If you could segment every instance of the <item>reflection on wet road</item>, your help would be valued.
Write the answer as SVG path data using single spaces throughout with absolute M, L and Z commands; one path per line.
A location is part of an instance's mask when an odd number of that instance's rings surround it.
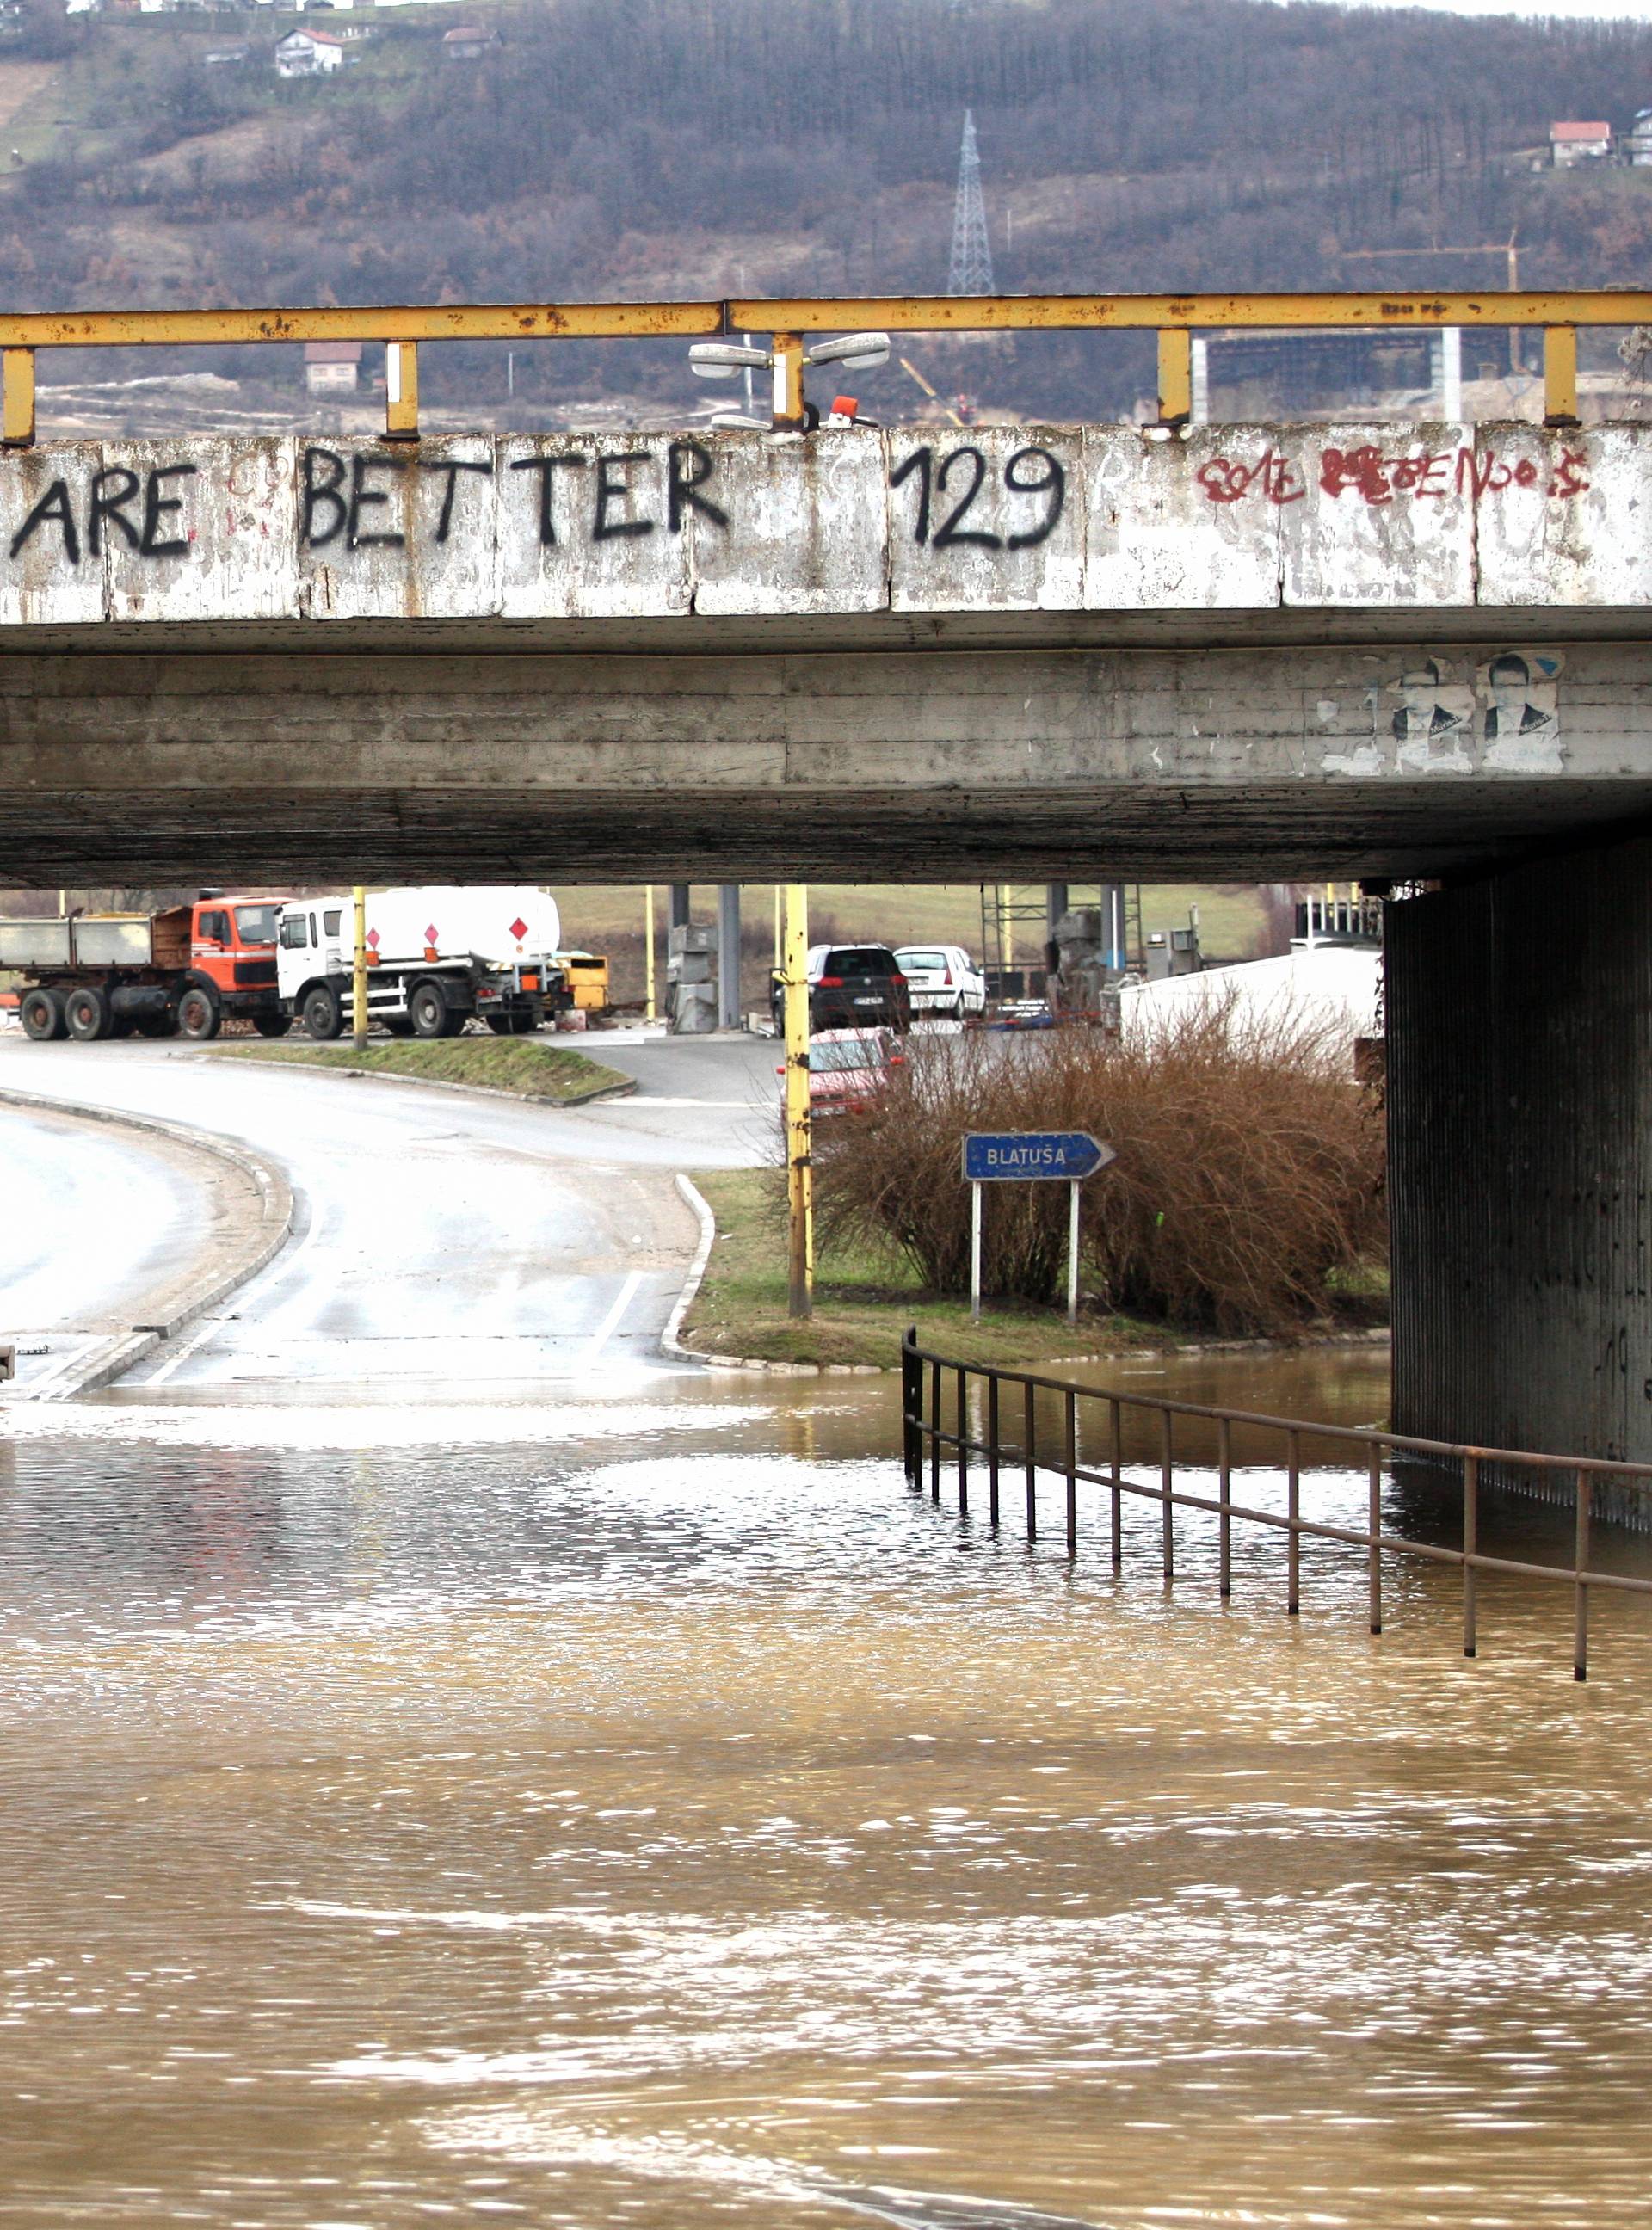
M 447 2217 L 573 2226 L 1094 2224 L 1578 2225 L 1649 2218 L 1643 2107 L 1652 2078 L 1651 1771 L 1643 1736 L 1652 1627 L 1636 1602 L 1602 1603 L 1597 1677 L 1578 1689 L 1553 1597 L 1512 1582 L 1487 1590 L 1485 1657 L 1462 1663 L 1449 1576 L 1396 1565 L 1384 1639 L 1364 1634 L 1362 1561 L 1328 1545 L 1305 1553 L 1305 1616 L 1283 1619 L 1278 1545 L 1236 1535 L 1234 1600 L 1216 1605 L 1209 1537 L 1192 1521 L 1173 1594 L 1153 1577 L 1157 1514 L 1133 1511 L 1124 1581 L 905 1493 L 888 1386 L 742 1391 L 681 1377 L 651 1401 L 515 1412 L 519 1440 L 468 1436 L 464 1411 L 360 1452 L 351 1411 L 84 1406 L 24 1423 L 0 1453 L 0 1869 L 7 1884 L 0 2057 L 7 2097 L 0 2222 L 351 2227 L 393 2230 Z M 1311 1508 L 1358 1507 L 1359 1479 L 1313 1479 Z M 1345 1413 L 1370 1414 L 1376 1360 L 1352 1364 Z M 1504 1519 L 1507 1537 L 1541 1549 L 1549 1518 Z M 1174 1389 L 1197 1398 L 1235 1367 L 1210 1363 Z
M 759 1160 L 772 1122 L 768 1091 L 749 1113 L 653 1097 L 572 1112 L 127 1046 L 74 1048 L 11 1043 L 0 1049 L 0 1081 L 22 1089 L 184 1123 L 252 1147 L 287 1172 L 296 1197 L 295 1236 L 268 1269 L 131 1375 L 126 1382 L 167 1397 L 217 1391 L 261 1399 L 407 1399 L 586 1382 L 595 1368 L 636 1376 L 662 1368 L 659 1336 L 681 1289 L 699 1232 L 671 1181 L 677 1168 Z M 124 1168 L 150 1163 L 165 1149 L 111 1127 L 63 1126 L 58 1154 L 36 1176 L 35 1196 L 44 1201 L 75 1184 L 119 1190 Z M 186 1249 L 198 1215 L 189 1192 L 152 1202 L 130 1183 L 119 1226 L 151 1237 L 146 1254 Z M 68 1229 L 59 1260 L 86 1273 L 115 1251 L 104 1233 Z M 8 1139 L 54 1144 L 53 1121 L 0 1109 Z M 18 1270 L 22 1234 L 0 1228 L 0 1285 Z M 670 1080 L 670 1055 L 649 1046 L 627 1056 Z M 746 1055 L 724 1094 L 751 1091 Z

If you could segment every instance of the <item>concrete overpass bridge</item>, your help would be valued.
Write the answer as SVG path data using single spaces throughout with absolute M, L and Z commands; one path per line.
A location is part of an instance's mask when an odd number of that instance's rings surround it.
M 82 324 L 0 319 L 10 448 L 0 468 L 0 878 L 29 882 L 226 878 L 902 879 L 1063 875 L 1082 857 L 1121 877 L 1335 878 L 1438 888 L 1390 906 L 1389 1019 L 1397 1425 L 1440 1438 L 1652 1459 L 1652 850 L 1641 833 L 1652 809 L 1652 429 L 1577 426 L 1559 298 L 1363 302 L 1361 312 L 1548 328 L 1550 424 L 1190 425 L 1184 371 L 1200 304 L 1148 305 L 1133 321 L 1161 324 L 1161 425 L 796 431 L 797 326 L 1035 321 L 968 305 L 724 305 L 722 325 L 777 330 L 778 434 L 409 438 L 404 375 L 384 440 L 38 443 L 23 402 L 28 349 L 87 338 Z M 1604 322 L 1652 319 L 1652 297 L 1589 298 Z M 311 313 L 310 323 L 397 321 L 414 313 Z
M 290 440 L 48 444 L 0 455 L 0 875 L 29 881 L 165 880 L 197 872 L 303 880 L 367 874 L 638 879 L 688 867 L 707 880 L 1061 874 L 1083 841 L 1126 876 L 1430 877 L 1637 818 L 1651 807 L 1652 429 L 1456 425 L 1162 429 L 1036 428 L 313 442 Z

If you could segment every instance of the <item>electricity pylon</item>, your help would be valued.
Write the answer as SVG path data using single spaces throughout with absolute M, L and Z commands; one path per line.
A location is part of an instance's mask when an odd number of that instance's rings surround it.
M 951 261 L 947 292 L 952 296 L 987 295 L 995 292 L 991 251 L 981 185 L 979 160 L 972 110 L 966 110 L 963 130 L 956 197 Z

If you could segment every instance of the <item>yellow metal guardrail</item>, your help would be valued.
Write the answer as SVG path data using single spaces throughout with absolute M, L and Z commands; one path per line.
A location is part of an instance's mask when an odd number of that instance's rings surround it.
M 1546 423 L 1577 423 L 1576 337 L 1578 327 L 1652 325 L 1652 290 L 1595 289 L 1462 293 L 1336 293 L 1165 295 L 920 296 L 754 299 L 669 302 L 491 305 L 292 309 L 40 313 L 0 316 L 0 365 L 4 369 L 0 431 L 6 447 L 28 447 L 35 438 L 35 357 L 39 349 L 340 341 L 383 342 L 387 345 L 386 436 L 418 437 L 417 347 L 423 342 L 701 338 L 745 332 L 769 334 L 777 361 L 777 426 L 802 427 L 803 335 L 875 328 L 891 332 L 1152 331 L 1158 332 L 1159 416 L 1165 424 L 1185 423 L 1191 409 L 1191 341 L 1194 332 L 1268 329 L 1363 327 L 1405 332 L 1462 327 L 1539 327 L 1544 333 Z

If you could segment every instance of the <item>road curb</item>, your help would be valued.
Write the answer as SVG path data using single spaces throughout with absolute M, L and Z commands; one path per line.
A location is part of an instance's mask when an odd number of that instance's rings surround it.
M 679 1193 L 697 1217 L 701 1235 L 686 1280 L 661 1337 L 661 1350 L 674 1358 L 693 1362 L 707 1370 L 789 1376 L 887 1376 L 900 1365 L 792 1363 L 710 1353 L 687 1348 L 681 1338 L 681 1326 L 700 1286 L 717 1234 L 713 1211 L 687 1174 L 679 1172 L 674 1181 Z M 1386 1344 L 1391 1337 L 1390 1326 L 1358 1329 L 1298 1341 L 1266 1337 L 1221 1339 L 1188 1343 L 1172 1347 L 1107 1350 L 1047 1360 L 1040 1368 L 1051 1369 L 1109 1362 L 1172 1359 L 1197 1354 L 1281 1351 L 1300 1347 L 1322 1348 Z
M 560 1112 L 631 1096 L 639 1089 L 638 1080 L 629 1078 L 616 1085 L 600 1086 L 561 1100 L 534 1092 L 326 1064 L 274 1060 L 255 1054 L 236 1054 L 236 1060 L 278 1070 L 335 1076 L 476 1097 L 500 1099 Z M 203 1053 L 180 1057 L 211 1062 L 219 1056 Z
M 713 1211 L 686 1173 L 679 1172 L 674 1181 L 680 1195 L 695 1215 L 700 1226 L 700 1241 L 682 1288 L 660 1339 L 662 1350 L 674 1358 L 692 1362 L 707 1370 L 797 1376 L 881 1375 L 883 1366 L 779 1362 L 707 1353 L 686 1348 L 681 1338 L 681 1324 L 699 1291 L 717 1234 Z
M 261 1212 L 246 1254 L 228 1271 L 210 1280 L 163 1321 L 133 1324 L 126 1335 L 107 1335 L 116 1344 L 104 1344 L 34 1398 L 48 1401 L 69 1399 L 109 1383 L 239 1288 L 269 1263 L 290 1237 L 294 1208 L 292 1188 L 278 1169 L 223 1138 L 193 1127 L 0 1086 L 0 1105 L 17 1106 L 148 1133 L 229 1164 L 251 1181 L 258 1195 Z M 24 1388 L 8 1398 L 30 1398 Z
M 706 1366 L 710 1359 L 685 1348 L 680 1337 L 682 1323 L 698 1292 L 716 1235 L 714 1215 L 706 1200 L 686 1173 L 679 1172 L 674 1180 L 677 1191 L 696 1217 L 700 1235 L 695 1252 L 683 1285 L 661 1335 L 661 1350 L 673 1358 L 689 1361 Z

